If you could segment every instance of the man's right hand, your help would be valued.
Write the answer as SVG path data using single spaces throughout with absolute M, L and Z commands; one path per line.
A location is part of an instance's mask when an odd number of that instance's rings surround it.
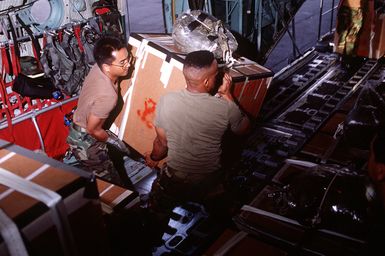
M 234 100 L 232 96 L 230 91 L 232 83 L 232 77 L 227 73 L 225 73 L 223 77 L 222 85 L 218 88 L 218 90 L 217 94 L 221 97 L 229 101 L 234 101 Z
M 144 155 L 146 165 L 152 168 L 156 167 L 158 165 L 159 161 L 155 161 L 151 159 L 151 152 L 145 152 Z

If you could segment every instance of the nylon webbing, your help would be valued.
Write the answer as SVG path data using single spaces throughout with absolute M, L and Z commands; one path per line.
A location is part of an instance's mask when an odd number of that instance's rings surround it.
M 10 74 L 12 73 L 10 64 L 8 56 L 7 48 L 6 48 L 5 44 L 1 44 L 0 47 L 2 62 L 2 64 L 3 68 L 2 68 L 5 73 L 6 74 Z
M 83 45 L 81 41 L 81 28 L 80 24 L 75 24 L 73 27 L 74 34 L 78 43 L 78 46 L 81 53 L 85 52 L 84 51 Z
M 5 23 L 3 18 L 0 18 L 0 27 L 1 31 L 3 34 L 7 42 L 9 39 L 9 37 L 7 29 L 6 23 Z
M 47 43 L 47 34 L 45 31 L 43 34 L 43 49 L 46 47 Z
M 9 108 L 10 102 L 9 104 L 8 96 L 6 92 L 6 87 L 5 83 L 1 77 L 0 82 L 0 95 L 2 99 L 3 103 L 3 105 L 2 107 L 5 112 L 5 113 L 7 120 L 9 132 L 13 140 L 11 141 L 13 142 L 15 140 L 13 134 L 13 129 L 11 115 Z M 4 70 L 4 67 L 3 68 Z
M 63 40 L 63 29 L 59 29 L 58 31 L 57 29 L 57 37 L 60 44 Z
M 16 225 L 12 220 L 13 219 L 9 218 L 0 208 L 0 232 L 3 239 L 10 255 L 13 256 L 28 256 L 28 253 L 26 249 L 22 238 L 18 229 Z
M 20 15 L 16 14 L 16 18 L 22 27 L 23 28 L 25 29 L 31 40 L 33 49 L 34 51 L 35 57 L 38 62 L 40 62 L 40 58 L 41 48 L 39 43 L 29 26 L 27 26 L 24 22 L 19 16 Z
M 66 212 L 61 196 L 55 192 L 32 182 L 28 181 L 17 175 L 5 169 L 0 167 L 0 183 L 13 189 L 19 192 L 31 197 L 42 202 L 50 208 L 50 211 L 53 222 L 56 226 L 64 254 L 65 255 L 76 255 L 76 251 L 72 234 L 68 221 Z
M 19 58 L 17 54 L 16 53 L 16 48 L 14 43 L 10 42 L 9 44 L 9 48 L 11 56 L 11 60 L 13 73 L 16 77 L 18 75 L 20 71 L 20 67 Z
M 7 14 L 8 19 L 9 23 L 9 25 L 12 37 L 14 44 L 16 56 L 20 56 L 20 51 L 18 46 L 18 42 L 17 39 L 18 39 L 15 32 L 15 27 L 14 29 L 13 23 L 9 14 Z

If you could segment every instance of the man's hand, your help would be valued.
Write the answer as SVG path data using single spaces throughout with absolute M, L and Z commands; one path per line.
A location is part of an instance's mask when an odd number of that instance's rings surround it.
M 151 152 L 145 152 L 144 155 L 146 165 L 152 168 L 156 167 L 158 165 L 159 161 L 155 161 L 151 159 Z
M 218 90 L 217 94 L 221 97 L 229 101 L 234 101 L 233 97 L 232 96 L 230 91 L 232 83 L 232 77 L 227 73 L 225 73 L 223 79 L 222 85 L 218 88 Z
M 115 134 L 108 130 L 107 131 L 108 137 L 106 143 L 112 145 L 122 152 L 128 155 L 131 153 L 130 151 L 124 143 L 124 142 L 119 139 Z

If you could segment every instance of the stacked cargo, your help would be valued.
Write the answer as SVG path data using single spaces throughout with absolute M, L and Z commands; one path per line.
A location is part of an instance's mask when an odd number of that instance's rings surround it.
M 95 184 L 86 183 L 90 175 L 81 170 L 63 164 L 57 161 L 14 145 L 4 141 L 0 141 L 0 184 L 0 207 L 3 211 L 2 240 L 0 244 L 0 255 L 7 255 L 15 250 L 20 250 L 16 255 L 72 255 L 77 254 L 82 255 L 93 254 L 97 255 L 108 254 L 106 232 L 102 219 L 102 214 L 99 201 L 94 199 L 99 195 L 92 195 L 91 191 L 96 191 Z

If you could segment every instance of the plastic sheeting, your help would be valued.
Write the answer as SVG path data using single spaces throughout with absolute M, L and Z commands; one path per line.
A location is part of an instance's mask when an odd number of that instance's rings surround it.
M 229 30 L 225 28 L 224 24 L 219 20 L 209 14 L 206 13 L 199 10 L 194 10 L 194 11 L 182 13 L 175 22 L 172 34 L 173 39 L 177 47 L 183 52 L 187 53 L 199 50 L 208 50 L 214 53 L 215 57 L 220 60 L 227 63 L 231 61 L 232 53 L 238 48 L 238 44 L 235 38 Z
M 330 166 L 314 166 L 311 171 L 304 172 L 296 176 L 287 184 L 282 189 L 270 194 L 269 197 L 274 200 L 276 209 L 282 215 L 296 220 L 304 226 L 312 227 L 316 226 L 322 228 L 333 230 L 340 233 L 351 234 L 357 238 L 364 233 L 365 227 L 369 222 L 370 217 L 370 213 L 375 195 L 373 187 L 364 175 L 360 175 L 347 169 Z

